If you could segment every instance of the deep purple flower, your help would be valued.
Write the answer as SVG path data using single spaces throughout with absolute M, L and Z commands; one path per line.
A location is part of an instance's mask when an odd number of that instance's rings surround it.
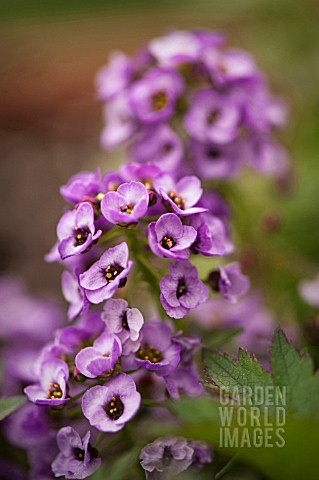
M 191 105 L 184 118 L 184 125 L 189 135 L 198 141 L 205 143 L 224 144 L 234 140 L 237 134 L 240 117 L 240 113 L 237 104 L 227 97 L 219 94 L 213 90 L 208 89 L 196 93 L 192 99 Z
M 108 100 L 125 89 L 128 85 L 131 79 L 132 73 L 132 60 L 128 58 L 124 53 L 115 51 L 111 53 L 108 64 L 100 69 L 97 74 L 96 79 L 97 95 L 100 100 Z
M 115 96 L 110 100 L 109 100 L 104 109 L 104 115 L 106 124 L 101 134 L 101 138 L 100 139 L 102 147 L 108 150 L 112 150 L 129 140 L 134 133 L 137 127 L 133 112 L 129 103 L 128 91 L 123 91 Z
M 206 211 L 206 209 L 201 207 L 195 207 L 202 194 L 202 190 L 200 180 L 194 176 L 190 176 L 184 177 L 175 183 L 171 175 L 165 174 L 155 181 L 155 187 L 156 190 L 174 211 L 176 213 L 181 216 L 185 216 Z
M 242 274 L 240 269 L 240 265 L 237 261 L 232 263 L 225 266 L 219 266 L 219 269 L 210 273 L 209 278 L 209 282 L 213 290 L 220 292 L 223 298 L 227 301 L 231 303 L 236 303 L 240 297 L 246 294 L 249 289 L 250 284 L 248 276 Z
M 223 145 L 196 142 L 198 141 L 191 139 L 189 146 L 196 171 L 201 178 L 208 179 L 227 179 L 231 178 L 238 173 L 241 163 L 241 156 L 239 153 L 241 147 L 238 142 L 233 142 L 229 144 Z
M 213 459 L 213 453 L 211 447 L 207 444 L 203 442 L 199 441 L 191 441 L 190 440 L 189 445 L 194 451 L 192 461 L 192 466 L 193 466 L 200 469 L 205 465 L 203 464 L 211 463 Z
M 66 185 L 64 185 L 60 188 L 60 192 L 63 198 L 68 202 L 76 204 L 84 200 L 88 197 L 94 197 L 100 192 L 102 187 L 101 182 L 101 177 L 100 170 L 98 169 L 94 172 L 81 172 L 71 177 Z
M 318 275 L 311 280 L 304 280 L 300 283 L 299 288 L 299 292 L 301 296 L 308 304 L 317 308 L 319 307 L 319 275 Z
M 107 220 L 114 224 L 124 225 L 138 222 L 139 218 L 145 214 L 148 208 L 149 198 L 148 192 L 145 186 L 139 182 L 130 182 L 128 183 L 124 183 L 118 187 L 117 192 L 108 192 L 101 201 L 101 209 L 102 213 Z
M 141 79 L 134 83 L 131 89 L 130 96 L 132 109 L 141 123 L 146 124 L 150 124 L 164 120 L 172 115 L 177 97 L 182 93 L 183 87 L 183 82 L 181 76 L 174 70 L 159 68 L 153 68 L 146 73 Z
M 192 265 L 189 261 L 185 260 L 169 265 L 169 275 L 162 278 L 160 282 L 161 294 L 161 302 L 167 314 L 173 318 L 183 318 L 191 309 L 196 307 L 207 300 L 208 295 L 208 291 L 206 287 L 198 278 L 198 273 L 196 267 Z
M 95 340 L 92 347 L 87 347 L 81 350 L 75 357 L 75 364 L 78 370 L 84 375 L 89 378 L 94 378 L 110 371 L 113 369 L 122 352 L 122 347 L 120 339 L 115 335 L 111 333 L 105 332 Z
M 164 377 L 165 382 L 167 390 L 171 398 L 175 400 L 179 398 L 183 395 L 185 395 L 193 398 L 202 395 L 204 392 L 204 388 L 200 383 L 197 375 L 195 371 L 189 367 L 185 368 L 178 367 L 176 370 L 169 375 Z
M 86 313 L 90 303 L 86 297 L 84 288 L 79 285 L 79 276 L 76 272 L 72 273 L 68 271 L 64 271 L 62 274 L 62 291 L 65 298 L 70 304 L 68 311 L 68 316 L 69 320 L 72 320 L 80 314 Z
M 35 447 L 48 439 L 52 435 L 52 431 L 49 430 L 49 424 L 47 416 L 47 410 L 45 407 L 33 404 L 34 403 L 28 403 L 24 405 L 6 419 L 5 429 L 6 435 L 11 443 L 21 448 L 28 448 L 33 446 Z
M 161 66 L 168 67 L 174 67 L 180 64 L 194 62 L 198 59 L 202 44 L 200 40 L 193 32 L 181 31 L 174 31 L 162 37 L 155 38 L 150 41 L 148 45 L 149 50 L 151 53 Z
M 153 442 L 145 446 L 141 451 L 140 455 L 141 465 L 145 471 L 147 480 L 169 480 L 174 476 L 186 470 L 192 463 L 194 450 L 189 445 L 186 439 L 179 437 L 160 437 Z
M 183 145 L 181 140 L 177 134 L 166 124 L 161 124 L 155 126 L 144 128 L 139 137 L 134 142 L 129 152 L 129 157 L 131 161 L 145 164 L 150 161 L 159 166 L 163 170 L 167 172 L 174 172 L 182 160 L 183 152 Z
M 66 385 L 69 375 L 69 370 L 67 365 L 64 361 L 57 359 L 53 359 L 43 362 L 40 372 L 39 384 L 27 386 L 24 391 L 30 401 L 39 405 L 45 405 L 54 406 L 64 404 L 70 399 L 66 397 Z
M 83 395 L 82 402 L 82 408 L 84 415 L 89 421 L 91 425 L 101 431 L 108 432 L 115 432 L 123 428 L 126 422 L 130 420 L 135 415 L 139 408 L 141 400 L 141 396 L 136 390 L 136 386 L 134 380 L 128 375 L 121 373 L 108 381 L 102 386 L 96 386 L 90 389 Z
M 80 275 L 80 284 L 85 290 L 87 297 L 91 303 L 97 304 L 112 297 L 116 291 L 123 283 L 125 284 L 126 278 L 132 266 L 132 262 L 128 260 L 128 248 L 126 243 L 122 242 L 121 244 L 107 250 L 98 261 L 93 264 L 87 271 Z
M 162 322 L 152 321 L 144 324 L 144 325 L 141 331 L 142 335 L 142 341 L 139 349 L 135 354 L 135 364 L 150 371 L 154 371 L 157 375 L 162 376 L 168 375 L 176 369 L 180 361 L 181 346 L 172 338 L 172 333 L 170 327 Z
M 75 210 L 66 212 L 61 218 L 57 226 L 57 233 L 59 241 L 58 249 L 62 259 L 85 252 L 92 243 L 99 238 L 102 233 L 102 230 L 95 231 L 94 218 L 94 211 L 91 204 L 87 202 L 82 202 Z
M 181 361 L 179 366 L 188 367 L 192 365 L 194 358 L 195 353 L 200 347 L 201 342 L 200 338 L 196 337 L 187 337 L 183 336 L 183 331 L 178 331 L 173 338 L 176 343 L 180 344 L 182 348 L 181 353 Z
M 56 439 L 60 451 L 52 464 L 52 470 L 56 478 L 63 476 L 67 479 L 83 479 L 93 474 L 99 467 L 101 463 L 97 450 L 91 446 L 89 442 L 91 434 L 89 430 L 82 439 L 72 427 L 68 426 L 60 429 L 57 434 Z
M 143 317 L 140 311 L 136 308 L 128 308 L 128 303 L 123 299 L 111 299 L 106 302 L 102 315 L 102 319 L 105 323 L 108 331 L 116 335 L 121 340 L 122 346 L 122 351 L 123 355 L 127 355 L 132 352 L 134 352 L 139 348 L 140 342 L 140 331 L 144 323 Z
M 220 219 L 207 213 L 196 215 L 190 216 L 190 225 L 196 229 L 197 235 L 195 242 L 192 246 L 192 250 L 205 256 L 219 256 L 232 253 L 234 249 L 234 246 L 228 238 L 224 224 Z
M 148 227 L 148 240 L 150 248 L 155 255 L 162 257 L 172 258 L 176 260 L 180 260 L 187 259 L 189 256 L 188 248 L 194 243 L 197 233 L 195 229 L 191 226 L 184 226 L 178 216 L 172 213 L 168 213 L 163 215 L 155 222 L 150 223 Z

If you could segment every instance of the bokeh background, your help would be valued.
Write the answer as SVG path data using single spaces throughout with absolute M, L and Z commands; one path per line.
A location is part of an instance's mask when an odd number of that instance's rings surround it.
M 120 48 L 130 55 L 151 38 L 173 28 L 186 29 L 199 27 L 222 30 L 228 35 L 230 45 L 248 49 L 256 56 L 258 65 L 267 72 L 273 91 L 283 96 L 290 106 L 291 116 L 289 126 L 282 138 L 292 156 L 293 170 L 289 179 L 279 187 L 255 174 L 244 177 L 235 185 L 242 203 L 234 202 L 235 217 L 241 254 L 251 276 L 257 284 L 263 281 L 274 306 L 281 316 L 296 316 L 302 307 L 295 288 L 300 278 L 313 276 L 319 269 L 319 204 L 318 200 L 319 174 L 319 4 L 317 0 L 162 0 L 152 1 L 74 0 L 2 0 L 0 10 L 1 31 L 0 36 L 0 89 L 2 98 L 0 109 L 1 200 L 1 270 L 14 272 L 23 276 L 31 290 L 59 295 L 61 270 L 59 266 L 46 264 L 42 258 L 55 241 L 55 227 L 64 205 L 57 190 L 71 175 L 82 169 L 91 169 L 100 164 L 105 171 L 113 166 L 114 158 L 99 149 L 99 136 L 102 125 L 101 105 L 96 100 L 94 88 L 94 74 L 105 62 L 110 51 Z M 273 214 L 278 215 L 274 228 L 267 228 Z

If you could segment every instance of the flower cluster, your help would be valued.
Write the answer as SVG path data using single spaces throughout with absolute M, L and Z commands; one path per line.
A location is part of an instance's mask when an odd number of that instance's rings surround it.
M 151 159 L 165 170 L 172 172 L 176 170 L 195 173 L 204 179 L 230 179 L 238 173 L 242 164 L 246 163 L 263 173 L 280 176 L 284 174 L 288 166 L 288 155 L 274 138 L 274 131 L 280 129 L 286 121 L 286 110 L 282 102 L 270 94 L 264 74 L 258 69 L 251 55 L 238 49 L 226 48 L 224 35 L 203 31 L 173 31 L 162 37 L 153 39 L 132 58 L 120 52 L 113 53 L 107 65 L 99 71 L 96 79 L 98 98 L 105 103 L 105 127 L 101 136 L 102 146 L 109 151 L 125 144 L 129 161 L 145 164 Z
M 273 129 L 284 124 L 283 106 L 269 94 L 264 78 L 249 55 L 243 52 L 224 49 L 224 37 L 206 32 L 173 32 L 153 41 L 132 60 L 119 53 L 113 55 L 109 65 L 100 72 L 97 80 L 99 97 L 104 101 L 107 123 L 102 136 L 103 145 L 110 149 L 126 143 L 130 161 L 114 171 L 79 172 L 61 187 L 60 193 L 68 205 L 57 226 L 57 242 L 45 259 L 63 264 L 62 291 L 68 305 L 68 325 L 52 324 L 53 337 L 42 338 L 24 379 L 24 392 L 30 402 L 9 418 L 7 432 L 12 442 L 27 449 L 29 461 L 34 473 L 32 478 L 51 478 L 42 472 L 52 471 L 56 477 L 85 478 L 95 472 L 101 463 L 100 445 L 104 449 L 114 434 L 123 439 L 127 422 L 134 426 L 151 415 L 152 408 L 167 408 L 168 399 L 177 400 L 183 395 L 196 397 L 204 394 L 197 367 L 196 354 L 203 342 L 188 322 L 208 306 L 212 314 L 211 302 L 237 303 L 249 290 L 249 281 L 236 260 L 226 258 L 234 253 L 227 203 L 217 192 L 204 188 L 204 180 L 230 178 L 237 172 L 244 159 L 261 171 L 280 174 L 286 169 L 286 156 L 273 139 Z M 165 437 L 156 440 L 142 449 L 140 457 L 147 479 L 170 478 L 191 466 L 200 467 L 212 461 L 212 453 L 206 444 L 177 437 Z M 45 453 L 38 458 L 34 448 L 40 441 Z M 169 410 L 162 418 L 173 422 Z

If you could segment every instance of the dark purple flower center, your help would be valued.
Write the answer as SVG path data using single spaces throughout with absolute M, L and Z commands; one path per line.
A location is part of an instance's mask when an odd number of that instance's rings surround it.
M 126 203 L 125 205 L 123 204 L 120 205 L 120 209 L 121 213 L 124 213 L 131 214 L 133 210 L 135 205 L 131 203 Z
M 75 245 L 78 246 L 82 245 L 86 242 L 88 237 L 90 233 L 90 230 L 87 228 L 83 228 L 75 227 L 74 231 L 75 237 Z
M 215 109 L 215 110 L 210 111 L 208 115 L 207 116 L 207 122 L 209 125 L 213 125 L 218 119 L 219 115 L 219 111 Z
M 113 419 L 111 420 L 116 420 L 120 418 L 123 413 L 124 409 L 124 406 L 120 398 L 116 396 L 113 396 L 109 403 L 104 407 L 104 409 L 109 418 Z
M 186 287 L 186 283 L 184 279 L 180 279 L 178 283 L 176 294 L 177 298 L 179 299 L 182 295 L 186 293 L 187 288 Z
M 151 107 L 153 111 L 159 111 L 166 107 L 167 103 L 168 105 L 168 100 L 167 93 L 163 90 L 162 90 L 153 94 L 151 98 Z
M 164 249 L 169 250 L 176 244 L 175 240 L 171 237 L 167 236 L 164 236 L 160 242 L 160 244 Z
M 74 455 L 78 461 L 84 461 L 85 455 L 85 451 L 79 448 L 75 448 L 74 451 Z M 94 447 L 93 448 L 89 442 L 88 447 L 88 451 L 90 455 L 91 460 L 98 457 L 98 451 Z
M 63 395 L 62 390 L 59 384 L 55 383 L 50 383 L 47 392 L 47 398 L 50 399 L 58 399 L 62 398 Z
M 217 270 L 211 271 L 208 277 L 208 281 L 211 288 L 213 290 L 217 292 L 219 292 L 220 288 L 219 286 L 220 278 L 220 272 Z
M 176 191 L 171 191 L 168 195 L 170 199 L 174 202 L 177 207 L 183 210 L 185 206 L 185 202 L 183 197 L 182 196 L 177 194 Z
M 220 150 L 216 148 L 212 147 L 210 148 L 208 148 L 206 152 L 207 156 L 210 160 L 215 160 L 219 158 L 220 156 Z
M 110 283 L 115 280 L 116 277 L 124 270 L 123 267 L 120 266 L 116 264 L 112 265 L 109 265 L 105 270 L 105 278 L 107 279 L 108 283 Z
M 122 326 L 125 330 L 129 330 L 129 328 L 127 318 L 127 312 L 125 312 L 122 318 Z
M 161 352 L 152 345 L 144 344 L 143 344 L 137 352 L 136 357 L 142 360 L 147 360 L 151 362 L 152 363 L 156 363 L 161 362 L 163 358 Z
M 169 466 L 173 457 L 171 451 L 170 447 L 166 446 L 164 447 L 163 456 L 163 466 L 165 467 Z
M 162 152 L 165 154 L 171 152 L 173 149 L 173 145 L 171 143 L 167 143 L 165 144 L 164 144 L 162 148 Z

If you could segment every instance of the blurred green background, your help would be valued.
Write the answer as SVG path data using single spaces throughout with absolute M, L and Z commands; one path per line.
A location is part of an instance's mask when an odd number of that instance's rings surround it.
M 282 138 L 291 155 L 294 167 L 290 180 L 278 189 L 272 182 L 253 174 L 245 175 L 231 189 L 238 243 L 250 274 L 256 283 L 263 282 L 273 305 L 281 315 L 306 315 L 296 293 L 296 285 L 300 278 L 313 276 L 319 269 L 319 207 L 318 203 L 319 113 L 319 4 L 317 0 L 290 1 L 286 0 L 202 0 L 114 1 L 2 0 L 0 12 L 1 31 L 0 36 L 1 73 L 0 79 L 2 96 L 0 111 L 1 203 L 4 216 L 1 223 L 1 268 L 23 274 L 32 289 L 59 292 L 60 267 L 44 264 L 43 257 L 55 240 L 55 226 L 64 205 L 58 194 L 59 186 L 77 171 L 102 165 L 103 171 L 112 167 L 113 158 L 100 150 L 99 135 L 102 125 L 101 106 L 95 99 L 94 76 L 98 68 L 104 64 L 110 51 L 118 48 L 131 54 L 151 38 L 173 28 L 185 29 L 199 27 L 222 30 L 228 35 L 230 45 L 247 49 L 254 54 L 260 67 L 267 72 L 272 90 L 286 99 L 291 111 L 290 123 Z M 279 228 L 269 233 L 264 223 L 273 212 L 279 213 Z

